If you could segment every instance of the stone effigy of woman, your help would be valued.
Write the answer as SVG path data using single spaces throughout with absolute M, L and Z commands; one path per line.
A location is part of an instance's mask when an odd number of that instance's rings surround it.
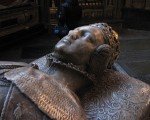
M 72 30 L 56 44 L 53 52 L 45 56 L 34 61 L 30 64 L 10 62 L 0 62 L 0 102 L 1 120 L 49 120 L 53 119 L 60 120 L 97 120 L 101 119 L 110 120 L 143 120 L 149 119 L 150 101 L 150 86 L 136 79 L 118 72 L 113 69 L 112 67 L 119 54 L 119 46 L 118 35 L 110 26 L 105 23 L 96 23 L 90 25 L 82 26 Z

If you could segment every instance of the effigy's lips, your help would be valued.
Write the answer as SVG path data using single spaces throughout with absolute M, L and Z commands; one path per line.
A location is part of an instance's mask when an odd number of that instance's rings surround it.
M 20 90 L 23 93 L 27 96 L 37 105 L 39 109 L 49 116 L 50 118 L 58 120 L 86 120 L 85 114 L 83 109 L 80 104 L 80 103 L 76 97 L 76 95 L 65 86 L 63 84 L 59 83 L 52 77 L 42 72 L 31 67 L 30 68 L 26 67 L 22 67 L 10 71 L 4 75 L 7 79 L 12 81 Z

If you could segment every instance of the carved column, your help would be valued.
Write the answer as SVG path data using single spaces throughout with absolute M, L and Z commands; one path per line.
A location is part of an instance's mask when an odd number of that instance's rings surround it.
M 145 7 L 145 9 L 150 10 L 150 0 L 146 0 Z
M 105 10 L 105 15 L 106 19 L 109 18 L 111 18 L 112 20 L 113 16 L 113 7 L 112 0 L 107 0 Z
M 39 4 L 39 9 L 40 19 L 40 23 L 42 23 L 43 24 L 45 28 L 49 28 L 50 24 L 49 23 L 49 0 L 38 0 Z
M 116 0 L 115 6 L 116 10 L 115 18 L 117 19 L 121 19 L 122 15 L 122 9 L 124 6 L 124 2 L 126 1 L 122 0 Z
M 50 24 L 52 25 L 56 25 L 57 23 L 57 8 L 55 4 L 55 2 L 56 1 L 52 0 L 52 6 L 50 8 Z

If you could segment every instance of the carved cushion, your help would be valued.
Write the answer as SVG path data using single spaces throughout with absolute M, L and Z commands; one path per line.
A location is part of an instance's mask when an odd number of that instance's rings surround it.
M 141 120 L 148 119 L 148 115 L 150 114 L 150 86 L 138 80 L 126 75 L 121 74 L 118 72 L 111 70 L 107 70 L 104 74 L 103 78 L 96 84 L 86 91 L 81 98 L 82 103 L 85 111 L 89 120 L 97 120 L 101 119 L 110 120 Z
M 106 70 L 102 78 L 94 85 L 86 90 L 85 90 L 84 94 L 81 90 L 80 99 L 81 101 L 84 109 L 86 113 L 88 120 L 99 120 L 103 119 L 108 120 L 148 120 L 150 115 L 150 85 L 146 84 L 141 81 L 131 77 L 127 75 L 124 75 L 116 71 L 112 70 Z M 32 62 L 38 64 L 39 68 L 43 71 L 47 73 L 48 73 L 48 61 L 46 60 L 46 56 L 43 57 Z

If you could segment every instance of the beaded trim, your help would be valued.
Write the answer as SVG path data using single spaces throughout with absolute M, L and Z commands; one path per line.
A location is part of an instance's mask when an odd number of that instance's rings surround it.
M 81 73 L 82 74 L 92 81 L 97 81 L 95 80 L 96 78 L 94 74 L 90 74 L 80 68 L 76 65 L 75 65 L 72 63 L 65 63 L 55 58 L 52 54 L 53 53 L 51 53 L 47 55 L 47 57 L 49 61 L 49 67 L 50 67 L 54 64 L 58 64 L 70 69 L 74 70 Z

